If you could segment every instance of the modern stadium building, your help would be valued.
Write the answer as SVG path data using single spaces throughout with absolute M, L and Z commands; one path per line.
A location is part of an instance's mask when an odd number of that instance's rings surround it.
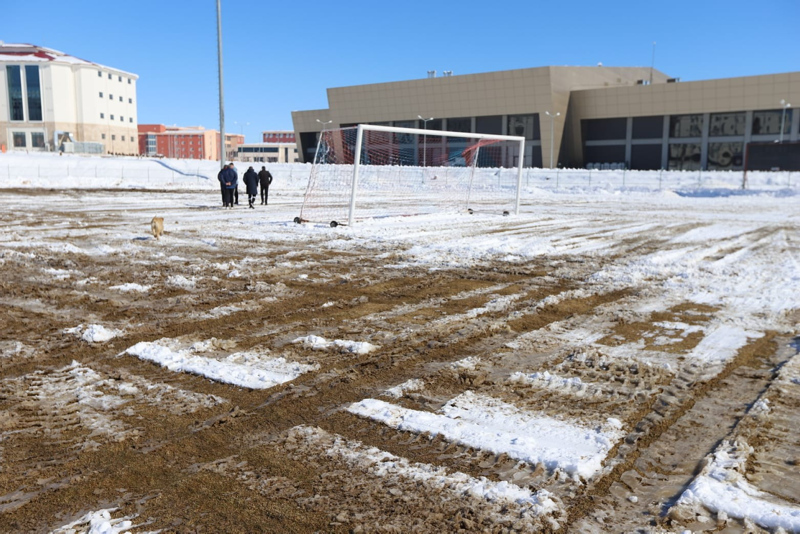
M 526 139 L 524 165 L 532 167 L 574 167 L 623 166 L 630 169 L 717 170 L 742 170 L 753 147 L 750 168 L 800 168 L 800 113 L 793 110 L 790 103 L 800 104 L 800 72 L 684 82 L 648 67 L 561 67 L 551 66 L 476 74 L 432 76 L 423 79 L 327 89 L 329 108 L 292 112 L 299 153 L 303 161 L 312 161 L 319 132 L 323 129 L 352 126 L 360 123 L 414 128 L 522 136 Z M 429 161 L 435 159 L 436 152 L 449 150 L 443 140 L 438 147 L 435 140 L 425 148 Z M 503 166 L 515 166 L 517 161 L 505 161 Z

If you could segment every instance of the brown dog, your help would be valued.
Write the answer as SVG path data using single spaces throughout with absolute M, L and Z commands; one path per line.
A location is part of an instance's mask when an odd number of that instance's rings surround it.
M 160 236 L 164 233 L 164 219 L 161 217 L 153 217 L 151 224 L 151 231 L 154 237 L 158 240 Z

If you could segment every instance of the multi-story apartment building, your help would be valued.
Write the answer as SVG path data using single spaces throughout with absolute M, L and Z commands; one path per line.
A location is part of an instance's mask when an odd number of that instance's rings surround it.
M 58 149 L 64 140 L 99 146 L 104 153 L 137 154 L 137 107 L 136 84 L 139 76 L 128 72 L 88 61 L 51 49 L 29 44 L 0 43 L 0 145 L 8 150 L 30 150 L 41 151 Z
M 172 158 L 191 159 L 219 160 L 219 132 L 215 130 L 207 130 L 201 126 L 189 127 L 168 126 L 161 124 L 143 124 L 138 126 L 139 138 L 139 154 L 147 156 L 160 156 Z M 226 160 L 235 159 L 238 147 L 244 143 L 244 135 L 226 133 Z

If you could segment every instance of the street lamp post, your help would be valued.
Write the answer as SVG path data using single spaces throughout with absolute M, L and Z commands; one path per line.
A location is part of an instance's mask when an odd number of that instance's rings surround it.
M 426 167 L 426 140 L 427 136 L 426 132 L 423 136 L 423 167 Z M 424 118 L 419 114 L 418 117 L 423 123 L 423 129 L 427 131 L 427 122 L 435 119 L 433 117 L 429 118 Z
M 782 107 L 782 117 L 781 121 L 779 139 L 779 143 L 783 142 L 784 129 L 785 125 L 785 120 L 786 110 L 791 107 L 791 104 L 782 99 L 780 103 Z
M 313 164 L 317 164 L 317 159 L 319 152 L 320 144 L 322 136 L 322 132 L 325 130 L 327 125 L 332 123 L 334 121 L 330 120 L 326 121 L 322 121 L 316 118 L 316 122 L 321 123 L 321 129 L 319 137 L 318 135 L 317 143 Z
M 554 113 L 556 114 L 552 114 L 548 111 L 544 111 L 546 115 L 551 118 L 551 129 L 550 152 L 550 168 L 553 168 L 554 146 L 554 123 L 556 117 L 560 116 L 560 112 Z

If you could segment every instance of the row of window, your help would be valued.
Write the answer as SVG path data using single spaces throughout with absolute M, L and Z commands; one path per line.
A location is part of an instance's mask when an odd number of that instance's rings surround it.
M 102 77 L 103 76 L 103 72 L 102 71 L 98 71 L 98 77 Z M 120 82 L 124 81 L 123 80 L 122 76 L 118 76 L 119 83 Z M 108 79 L 112 79 L 113 77 L 111 73 L 108 73 Z M 132 80 L 129 78 L 127 78 L 128 85 L 132 83 Z
M 755 135 L 779 135 L 782 125 L 784 134 L 789 134 L 792 120 L 792 109 L 782 110 L 770 110 L 754 111 L 750 134 Z M 596 119 L 583 121 L 584 141 L 619 140 L 626 139 L 627 118 L 613 118 L 611 119 Z M 746 119 L 746 112 L 727 112 L 725 113 L 712 113 L 709 117 L 709 137 L 741 137 L 745 135 Z M 669 138 L 684 138 L 701 137 L 703 129 L 703 114 L 669 115 L 668 132 Z M 632 123 L 632 139 L 659 139 L 663 137 L 664 116 L 650 116 L 646 117 L 634 117 Z
M 12 132 L 12 140 L 14 148 L 27 148 L 26 133 L 24 132 Z M 31 140 L 31 148 L 45 148 L 44 133 L 38 132 L 30 132 Z
M 743 166 L 743 160 L 744 142 L 708 142 L 707 165 L 707 170 L 741 170 Z M 701 143 L 670 143 L 667 148 L 667 169 L 672 170 L 701 170 Z M 662 160 L 662 144 L 653 145 L 632 145 L 629 165 L 630 169 L 643 170 L 655 170 L 661 168 Z M 594 163 L 618 163 L 625 162 L 625 145 L 591 145 L 584 148 L 584 161 Z
M 104 94 L 101 90 L 99 93 L 99 97 L 102 98 L 104 97 Z M 112 100 L 114 99 L 113 94 L 109 94 L 109 99 Z M 119 96 L 119 102 L 123 102 L 123 97 L 121 96 Z M 128 98 L 129 105 L 130 104 L 132 104 L 132 98 Z
M 27 65 L 23 68 L 18 65 L 7 65 L 6 69 L 7 87 L 9 98 L 10 121 L 25 121 L 25 110 L 27 110 L 27 121 L 43 121 L 39 69 L 38 65 Z M 25 99 L 27 106 L 23 105 Z
M 110 114 L 109 118 L 111 119 L 109 120 L 115 120 L 115 116 L 114 114 Z M 100 118 L 103 119 L 105 118 L 105 113 L 101 112 L 100 114 Z M 133 118 L 129 116 L 129 122 L 133 124 Z M 124 118 L 125 117 L 121 116 L 119 118 L 121 122 L 124 122 Z
M 111 136 L 111 140 L 114 141 L 116 140 L 116 136 L 117 135 L 113 134 Z M 106 134 L 104 133 L 100 135 L 103 140 L 107 139 L 106 138 Z M 126 140 L 126 136 L 122 135 L 121 137 L 121 141 L 125 141 Z M 128 136 L 130 137 L 130 141 L 134 141 L 136 137 L 132 136 Z

